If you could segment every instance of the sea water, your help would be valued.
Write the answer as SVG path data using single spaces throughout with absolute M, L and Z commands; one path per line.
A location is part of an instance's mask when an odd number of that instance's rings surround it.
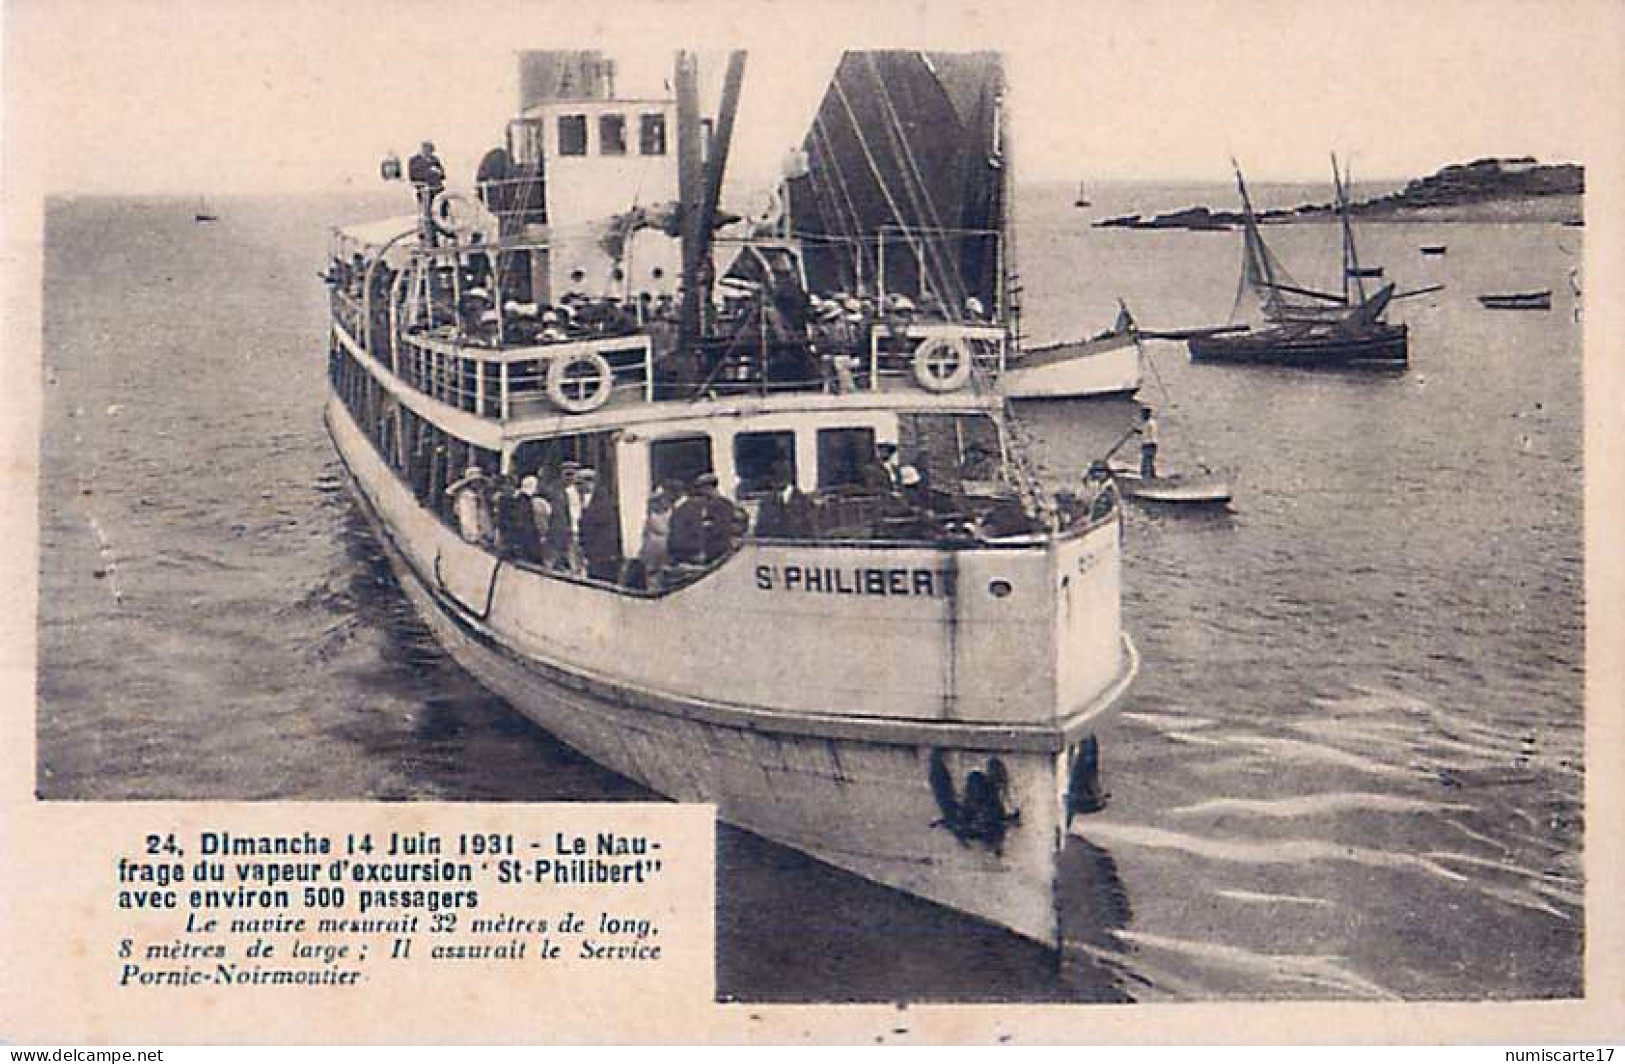
M 1235 513 L 1204 516 L 1131 508 L 1125 538 L 1125 620 L 1145 659 L 1133 692 L 1101 734 L 1106 810 L 1077 819 L 1064 863 L 1067 943 L 1060 966 L 1038 946 L 724 827 L 719 833 L 718 988 L 744 1000 L 916 999 L 1183 1000 L 1221 998 L 1461 999 L 1572 996 L 1581 992 L 1583 711 L 1581 325 L 1571 286 L 1582 230 L 1548 225 L 1371 225 L 1359 228 L 1362 257 L 1405 289 L 1443 283 L 1443 292 L 1395 304 L 1411 331 L 1411 369 L 1398 376 L 1191 364 L 1179 345 L 1153 342 L 1142 398 L 1159 408 L 1165 465 L 1237 471 Z M 402 212 L 388 196 L 218 198 L 220 222 L 194 224 L 193 197 L 53 199 L 45 226 L 38 791 L 43 798 L 561 800 L 653 797 L 556 743 L 453 666 L 414 617 L 347 494 L 320 419 L 325 381 L 325 227 Z M 1024 333 L 1037 343 L 1106 328 L 1122 299 L 1147 328 L 1221 323 L 1235 302 L 1240 234 L 1092 229 L 1106 215 L 1233 203 L 1228 188 L 1095 185 L 1090 210 L 1073 209 L 1071 186 L 1025 188 L 1018 202 Z M 1037 460 L 1058 481 L 1074 479 L 1129 426 L 1133 403 L 1023 405 Z M 1269 227 L 1265 238 L 1302 283 L 1334 287 L 1340 247 L 1335 225 Z M 1550 313 L 1485 313 L 1478 292 L 1553 288 Z M 1259 199 L 1286 204 L 1324 194 L 1263 188 Z

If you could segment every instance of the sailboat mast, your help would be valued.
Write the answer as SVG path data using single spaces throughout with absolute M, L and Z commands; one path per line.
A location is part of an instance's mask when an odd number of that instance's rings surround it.
M 1340 173 L 1337 159 L 1334 152 L 1331 157 L 1334 179 L 1334 185 L 1343 238 L 1343 300 L 1346 305 L 1350 303 L 1350 286 L 1351 280 L 1360 303 L 1364 303 L 1367 297 L 1359 263 L 1351 222 L 1349 198 L 1351 178 L 1346 170 Z

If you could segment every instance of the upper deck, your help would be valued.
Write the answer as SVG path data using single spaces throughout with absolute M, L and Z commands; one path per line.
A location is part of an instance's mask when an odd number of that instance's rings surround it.
M 676 410 L 722 401 L 794 399 L 804 409 L 843 407 L 985 409 L 997 403 L 979 386 L 1003 371 L 1010 343 L 1003 325 L 933 316 L 896 297 L 879 310 L 870 302 L 811 299 L 802 307 L 778 307 L 741 282 L 713 313 L 711 338 L 682 346 L 671 300 L 567 297 L 558 304 L 537 304 L 524 282 L 551 247 L 547 241 L 534 239 L 427 246 L 411 218 L 335 232 L 329 279 L 334 333 L 409 405 L 472 442 L 497 440 L 670 418 Z M 767 262 L 789 262 L 781 242 L 737 241 L 731 251 Z

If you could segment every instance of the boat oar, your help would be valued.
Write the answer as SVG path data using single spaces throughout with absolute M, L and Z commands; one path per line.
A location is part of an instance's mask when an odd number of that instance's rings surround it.
M 1131 438 L 1138 432 L 1138 426 L 1131 426 L 1127 432 L 1103 455 L 1101 461 L 1107 461 Z
M 1413 290 L 1397 293 L 1390 297 L 1395 300 L 1414 297 L 1443 290 L 1445 286 L 1442 284 L 1436 284 Z

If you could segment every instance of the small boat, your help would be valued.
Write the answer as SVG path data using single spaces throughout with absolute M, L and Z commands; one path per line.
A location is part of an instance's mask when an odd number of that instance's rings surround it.
M 211 211 L 203 197 L 199 197 L 198 203 L 194 213 L 194 221 L 200 224 L 213 222 L 218 220 L 219 215 Z
M 1420 247 L 1420 253 L 1425 256 L 1442 256 L 1446 254 L 1448 249 L 1446 245 L 1424 245 Z
M 1142 354 L 1137 327 L 1125 306 L 1113 327 L 1088 339 L 1022 348 L 1007 357 L 995 380 L 999 393 L 1011 399 L 1063 399 L 1124 397 L 1134 394 L 1141 384 Z
M 1551 289 L 1516 293 L 1488 294 L 1478 295 L 1478 300 L 1485 309 L 1514 310 L 1549 310 L 1551 306 Z
M 1350 267 L 1348 272 L 1351 277 L 1366 278 L 1381 278 L 1384 274 L 1384 267 L 1376 266 L 1378 267 Z
M 1142 502 L 1193 507 L 1227 506 L 1233 499 L 1233 479 L 1228 473 L 1205 471 L 1200 474 L 1166 473 L 1148 480 L 1142 478 L 1138 470 L 1127 466 L 1113 464 L 1111 471 L 1121 493 L 1126 498 Z
M 1074 204 L 1075 208 L 1086 208 L 1093 205 L 1087 196 L 1084 183 L 1080 181 Z

